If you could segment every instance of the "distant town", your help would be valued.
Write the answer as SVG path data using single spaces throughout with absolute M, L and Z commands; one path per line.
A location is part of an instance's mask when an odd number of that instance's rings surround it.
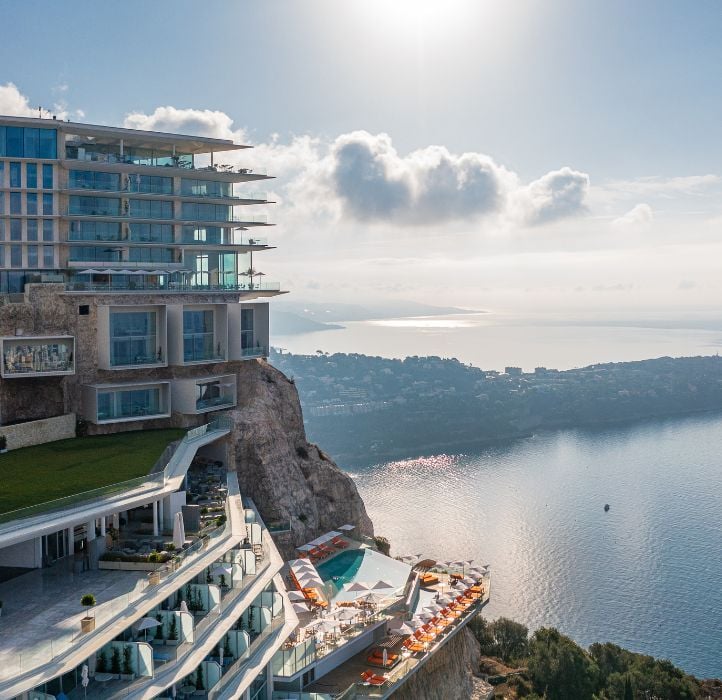
M 485 370 L 441 357 L 409 357 L 402 360 L 351 354 L 297 355 L 272 351 L 269 360 L 296 382 L 310 439 L 321 443 L 336 459 L 350 461 L 402 456 L 453 447 L 457 449 L 493 441 L 530 435 L 540 430 L 608 424 L 718 410 L 722 409 L 722 358 L 716 357 L 662 358 L 633 362 L 602 364 L 564 371 L 541 367 L 527 372 L 518 367 L 506 367 L 504 372 Z

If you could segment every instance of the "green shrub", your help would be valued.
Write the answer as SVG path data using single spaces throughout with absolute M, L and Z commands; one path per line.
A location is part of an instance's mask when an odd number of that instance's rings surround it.
M 84 594 L 81 598 L 80 602 L 83 607 L 93 607 L 96 603 L 96 597 L 92 594 Z

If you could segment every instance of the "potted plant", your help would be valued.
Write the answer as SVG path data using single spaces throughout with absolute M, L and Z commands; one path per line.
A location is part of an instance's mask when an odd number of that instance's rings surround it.
M 130 644 L 123 647 L 123 663 L 121 675 L 121 680 L 128 681 L 132 681 L 135 675 L 133 671 L 131 659 L 132 652 Z
M 120 652 L 118 648 L 114 647 L 112 652 L 111 659 L 111 668 L 110 672 L 114 675 L 116 679 L 120 679 L 121 669 L 121 661 Z
M 7 439 L 5 435 L 0 434 L 0 453 L 4 453 L 7 452 Z
M 90 608 L 96 605 L 96 600 L 94 594 L 84 594 L 81 598 L 80 603 L 86 610 L 86 614 L 81 620 L 81 633 L 87 633 L 93 631 L 95 628 L 95 617 L 90 615 Z
M 196 680 L 195 685 L 196 689 L 196 693 L 205 689 L 205 682 L 202 662 L 198 667 L 196 673 Z
M 169 632 L 167 642 L 168 646 L 177 646 L 179 643 L 179 636 L 177 616 L 173 614 L 170 621 L 169 628 Z
M 224 656 L 224 665 L 229 665 L 232 661 L 232 652 L 231 648 L 228 634 L 226 634 L 224 638 L 223 646 Z
M 155 616 L 155 618 L 160 624 L 156 627 L 155 631 L 155 635 L 153 643 L 157 645 L 162 645 L 164 641 L 163 628 L 163 620 L 161 615 L 158 612 Z
M 109 666 L 109 661 L 107 652 L 104 648 L 100 654 L 97 660 L 96 667 L 96 673 L 107 673 Z
M 219 578 L 220 583 L 220 587 L 223 589 L 227 589 L 227 584 L 225 574 L 221 574 Z

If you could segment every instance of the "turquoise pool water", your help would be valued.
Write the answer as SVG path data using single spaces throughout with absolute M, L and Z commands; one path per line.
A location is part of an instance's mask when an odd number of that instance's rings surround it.
M 344 585 L 353 581 L 361 581 L 371 586 L 381 579 L 392 585 L 394 589 L 388 589 L 382 593 L 402 588 L 405 584 L 411 570 L 410 566 L 369 549 L 357 549 L 341 552 L 329 561 L 320 564 L 316 567 L 319 574 L 324 581 L 332 581 L 337 591 L 333 599 L 341 601 L 352 600 L 360 593 L 348 593 L 342 590 Z

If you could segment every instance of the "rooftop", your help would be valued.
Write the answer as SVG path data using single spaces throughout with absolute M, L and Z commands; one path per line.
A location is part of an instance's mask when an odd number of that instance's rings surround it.
M 54 500 L 147 475 L 170 442 L 180 439 L 186 432 L 180 429 L 166 429 L 73 438 L 14 450 L 0 456 L 0 468 L 3 478 L 3 487 L 0 493 L 0 521 L 7 520 L 10 511 L 46 503 Z

